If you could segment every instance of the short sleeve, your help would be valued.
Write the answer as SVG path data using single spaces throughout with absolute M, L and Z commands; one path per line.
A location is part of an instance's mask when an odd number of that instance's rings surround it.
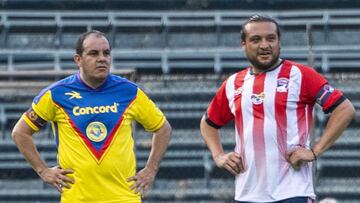
M 234 119 L 234 116 L 231 111 L 229 106 L 229 102 L 226 93 L 226 88 L 228 80 L 226 80 L 221 86 L 218 90 L 216 94 L 210 103 L 210 104 L 206 112 L 206 122 L 210 125 L 215 128 L 220 128 L 226 124 L 230 121 Z
M 52 101 L 51 94 L 50 90 L 45 91 L 47 92 L 42 93 L 36 97 L 35 98 L 32 104 L 31 108 L 22 115 L 22 117 L 27 124 L 31 128 L 35 131 L 39 131 L 46 123 L 47 121 L 51 121 L 55 117 L 54 102 Z
M 134 119 L 138 122 L 144 127 L 146 131 L 152 132 L 156 131 L 162 127 L 166 120 L 165 116 L 164 115 L 161 111 L 154 103 L 142 90 L 138 88 L 136 99 L 133 106 L 131 107 L 134 112 Z
M 321 106 L 323 111 L 326 113 L 332 112 L 332 110 L 336 108 L 341 102 L 345 100 L 343 93 L 339 90 L 332 87 L 325 78 L 314 70 L 309 68 L 307 68 L 302 71 L 304 71 L 303 76 L 303 83 L 305 84 L 307 95 L 308 95 L 307 100 L 310 102 L 315 102 Z

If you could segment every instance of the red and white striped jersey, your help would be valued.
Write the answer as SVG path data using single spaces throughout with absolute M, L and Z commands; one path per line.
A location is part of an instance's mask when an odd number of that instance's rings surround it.
M 322 107 L 324 112 L 330 112 L 345 99 L 342 93 L 328 85 L 328 83 L 322 76 L 312 69 L 303 65 L 285 59 L 278 67 L 269 71 L 254 75 L 249 68 L 243 70 L 230 76 L 222 85 L 208 107 L 206 117 L 206 122 L 216 128 L 220 128 L 231 120 L 235 120 L 235 132 L 236 142 L 235 151 L 241 154 L 245 168 L 244 172 L 236 176 L 235 185 L 235 200 L 239 201 L 260 202 L 270 202 L 298 196 L 307 196 L 315 199 L 312 178 L 312 163 L 303 164 L 300 171 L 295 171 L 286 161 L 285 156 L 288 151 L 296 147 L 303 146 L 309 149 L 309 138 L 313 115 L 313 105 L 318 102 Z

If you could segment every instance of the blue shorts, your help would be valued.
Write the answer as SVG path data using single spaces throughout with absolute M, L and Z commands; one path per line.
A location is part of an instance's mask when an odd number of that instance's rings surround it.
M 295 198 L 290 198 L 274 202 L 271 203 L 312 203 L 314 202 L 313 199 L 312 199 L 308 197 L 293 197 Z M 236 201 L 235 199 L 235 203 L 252 203 L 250 202 Z

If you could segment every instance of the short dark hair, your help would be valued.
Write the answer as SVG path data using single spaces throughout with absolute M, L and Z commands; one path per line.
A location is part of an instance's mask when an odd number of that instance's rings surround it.
M 90 30 L 92 31 L 88 31 L 81 34 L 77 41 L 76 46 L 76 54 L 81 55 L 82 55 L 82 54 L 84 50 L 83 43 L 84 41 L 89 35 L 94 34 L 99 35 L 97 36 L 102 36 L 106 38 L 106 36 L 103 32 L 96 30 Z
M 245 26 L 250 23 L 257 22 L 270 22 L 276 24 L 277 34 L 280 40 L 280 27 L 277 21 L 273 18 L 269 16 L 264 15 L 256 14 L 247 19 L 242 26 L 241 33 L 241 41 L 245 41 L 246 37 L 246 35 Z

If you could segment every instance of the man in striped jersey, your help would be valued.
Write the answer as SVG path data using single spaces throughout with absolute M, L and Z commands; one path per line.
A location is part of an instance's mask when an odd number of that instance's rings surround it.
M 209 106 L 201 121 L 201 132 L 217 166 L 230 172 L 236 177 L 235 184 L 235 202 L 264 202 L 301 203 L 312 202 L 315 198 L 312 179 L 312 162 L 331 146 L 349 124 L 355 113 L 353 105 L 340 91 L 331 87 L 323 77 L 311 68 L 304 65 L 280 58 L 280 32 L 278 23 L 270 17 L 258 15 L 254 15 L 245 22 L 242 28 L 241 43 L 251 66 L 232 75 L 222 84 Z M 309 140 L 313 115 L 313 107 L 315 103 L 319 104 L 325 113 L 332 113 L 323 133 L 319 140 L 311 146 Z M 234 152 L 225 153 L 221 144 L 219 129 L 231 120 L 235 120 L 235 132 L 236 144 Z

